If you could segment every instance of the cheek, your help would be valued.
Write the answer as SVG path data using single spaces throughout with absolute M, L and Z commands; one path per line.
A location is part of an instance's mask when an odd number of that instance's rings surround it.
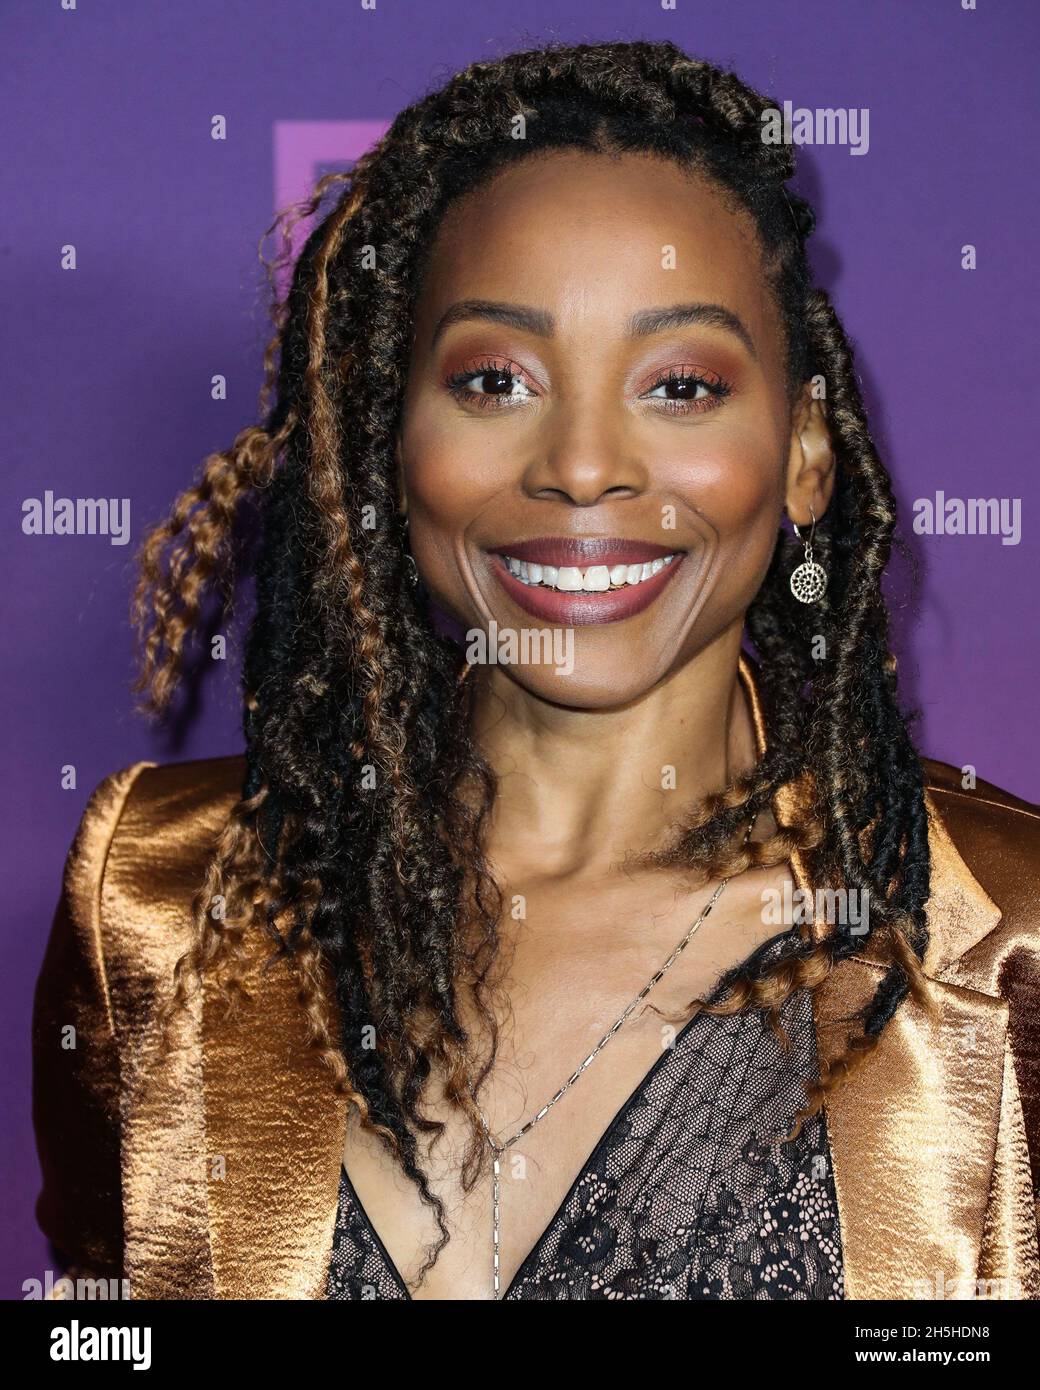
M 462 431 L 451 427 L 445 420 L 443 411 L 432 407 L 426 398 L 421 395 L 407 410 L 402 427 L 401 444 L 403 482 L 408 497 L 410 518 L 413 528 L 441 525 L 467 508 L 467 499 L 481 488 L 473 468 L 472 450 Z
M 683 506 L 703 519 L 715 539 L 715 552 L 697 632 L 722 628 L 746 611 L 765 578 L 774 550 L 783 505 L 787 447 L 774 421 L 759 417 L 742 422 L 728 422 L 725 429 L 699 431 L 681 453 L 673 453 L 663 466 L 669 476 L 665 485 Z
M 502 490 L 504 472 L 501 448 L 493 449 L 479 423 L 448 417 L 443 407 L 432 406 L 420 397 L 405 415 L 401 436 L 402 481 L 407 496 L 411 547 L 427 585 L 454 609 L 468 608 L 467 591 L 459 571 L 466 533 L 494 502 Z
M 718 533 L 721 547 L 745 548 L 763 528 L 773 538 L 784 495 L 785 458 L 779 434 L 764 422 L 750 422 L 717 430 L 701 430 L 683 449 L 674 449 L 660 465 L 667 486 L 680 496 L 684 504 L 704 516 Z

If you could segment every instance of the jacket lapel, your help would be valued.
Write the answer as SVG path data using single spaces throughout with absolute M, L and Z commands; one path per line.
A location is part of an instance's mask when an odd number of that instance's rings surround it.
M 942 982 L 943 972 L 997 927 L 1002 914 L 971 873 L 949 835 L 933 798 L 926 793 L 931 861 L 931 894 L 926 910 L 930 939 L 922 967 L 931 980 L 936 1007 L 934 1018 L 908 998 L 886 1026 L 873 1053 L 836 1088 L 825 1109 L 842 1238 L 847 1299 L 972 1297 L 980 1272 L 986 1212 L 1006 1078 L 1007 1004 L 991 994 Z M 820 1061 L 832 1061 L 861 1030 L 848 1016 L 868 1003 L 884 973 L 879 941 L 870 939 L 859 954 L 840 964 L 812 996 Z M 805 783 L 784 788 L 774 800 L 777 823 L 792 826 L 807 807 Z M 751 662 L 742 655 L 739 672 L 751 705 L 760 756 L 765 748 L 765 722 Z M 808 858 L 797 850 L 792 856 L 792 875 L 798 887 L 813 892 Z M 812 926 L 816 940 L 829 929 L 822 920 Z
M 931 940 L 924 967 L 934 983 L 937 1013 L 931 1018 L 911 1000 L 905 1001 L 862 1066 L 839 1084 L 825 1110 L 838 1204 L 848 1299 L 970 1297 L 986 1247 L 984 1224 L 1002 1110 L 1007 1111 L 1007 1005 L 998 997 L 940 980 L 943 971 L 997 926 L 1001 914 L 967 868 L 928 797 L 933 892 L 927 910 Z M 204 1099 L 210 1231 L 215 1298 L 322 1299 L 332 1241 L 346 1122 L 346 1099 L 334 1091 L 329 1073 L 308 1044 L 293 974 L 283 961 L 264 969 L 267 941 L 253 945 L 246 985 L 257 1002 L 231 1016 L 208 980 L 202 1010 Z M 846 1017 L 869 1000 L 884 971 L 869 947 L 835 969 L 813 997 L 820 1059 L 833 1059 L 854 1027 Z M 765 725 L 751 661 L 741 655 L 739 676 L 750 701 L 760 755 L 765 746 Z M 779 824 L 793 824 L 805 803 L 805 787 L 792 786 L 779 794 L 773 806 Z M 796 851 L 791 867 L 797 887 L 811 890 L 807 858 Z

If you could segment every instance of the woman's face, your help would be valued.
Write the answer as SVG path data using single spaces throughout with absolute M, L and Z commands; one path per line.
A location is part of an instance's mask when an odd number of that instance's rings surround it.
M 769 565 L 798 447 L 785 381 L 782 330 L 751 223 L 709 182 L 651 157 L 594 155 L 565 151 L 523 160 L 452 206 L 439 229 L 421 289 L 399 444 L 400 481 L 416 565 L 435 599 L 468 632 L 498 633 L 495 648 L 509 658 L 502 634 L 517 633 L 509 676 L 542 698 L 574 707 L 607 708 L 635 699 L 743 619 Z M 558 658 L 569 630 L 574 667 Z M 554 628 L 557 654 L 546 660 Z

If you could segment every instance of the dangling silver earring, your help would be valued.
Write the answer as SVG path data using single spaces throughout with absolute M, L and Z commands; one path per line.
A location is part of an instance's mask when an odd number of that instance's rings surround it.
M 790 579 L 790 589 L 795 598 L 802 603 L 812 603 L 818 601 L 826 591 L 828 580 L 824 568 L 813 560 L 813 548 L 812 543 L 816 527 L 816 519 L 811 507 L 812 527 L 808 541 L 804 542 L 805 546 L 804 560 L 793 572 Z M 795 533 L 799 540 L 803 539 L 798 525 L 792 522 Z
M 410 543 L 409 539 L 408 520 L 407 514 L 403 519 L 402 526 L 404 531 L 406 571 L 409 582 L 413 587 L 418 587 L 420 580 L 417 564 L 409 548 Z

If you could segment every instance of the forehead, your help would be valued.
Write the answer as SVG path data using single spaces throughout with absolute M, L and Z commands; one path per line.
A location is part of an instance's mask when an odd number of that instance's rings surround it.
M 426 268 L 417 311 L 417 341 L 449 304 L 466 297 L 504 300 L 552 310 L 561 331 L 605 331 L 639 309 L 693 301 L 722 304 L 744 319 L 763 357 L 774 351 L 780 322 L 766 279 L 758 239 L 750 215 L 733 206 L 725 191 L 704 176 L 681 169 L 672 162 L 640 154 L 597 154 L 568 150 L 523 158 L 450 206 L 438 230 Z

